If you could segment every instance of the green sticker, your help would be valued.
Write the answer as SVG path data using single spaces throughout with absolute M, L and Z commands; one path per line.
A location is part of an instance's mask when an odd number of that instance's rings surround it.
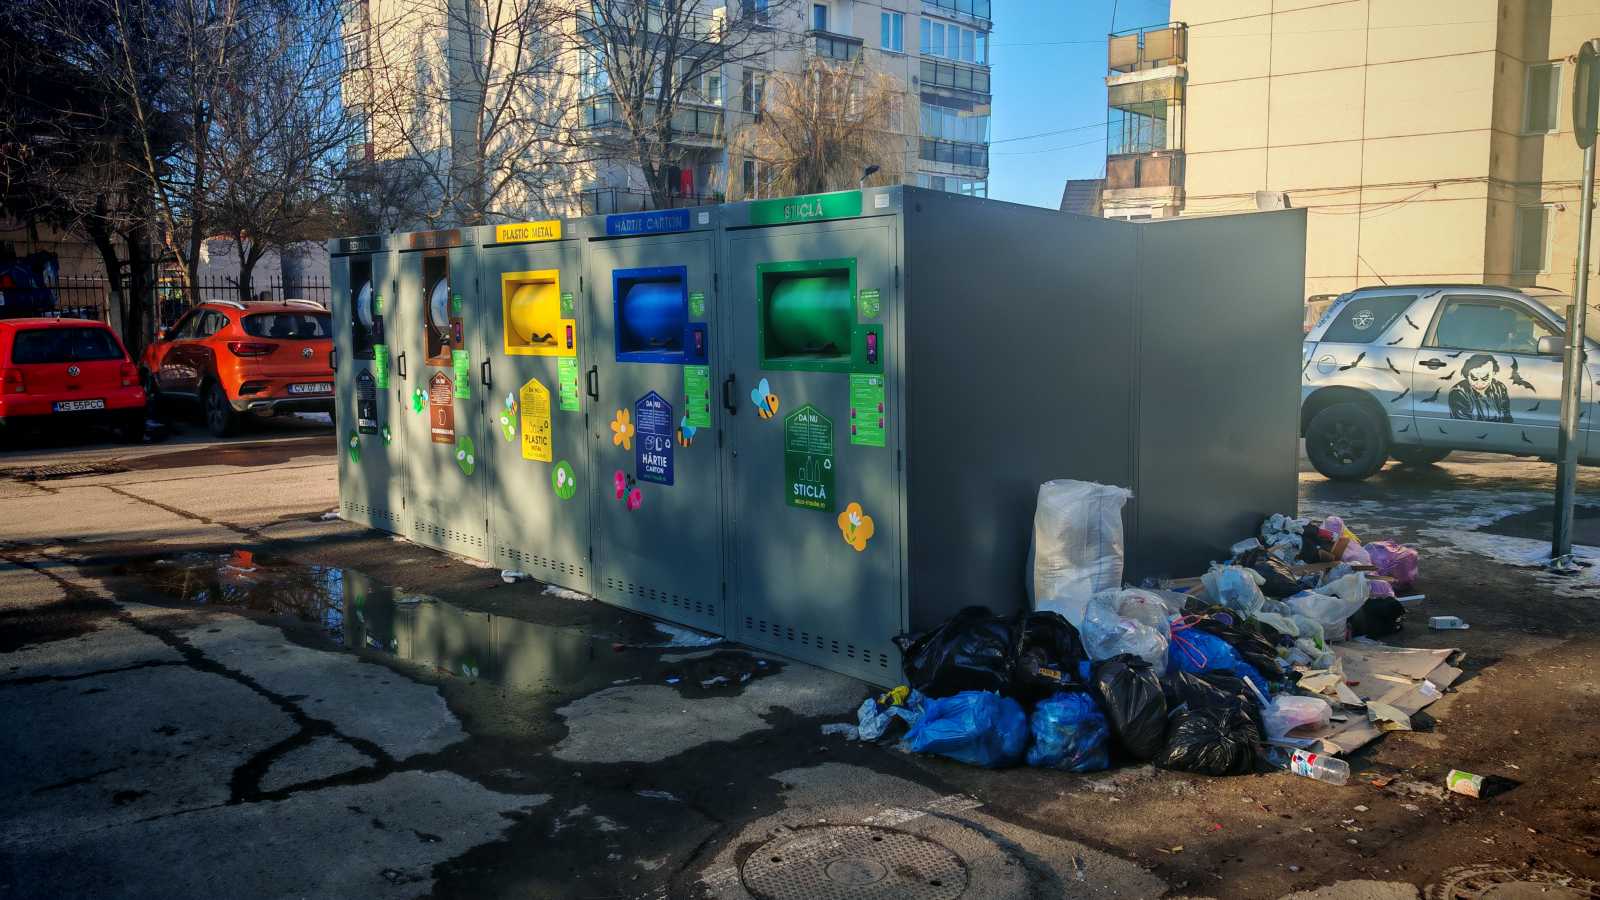
M 709 366 L 700 366 L 688 365 L 683 367 L 685 423 L 693 428 L 710 427 L 712 423 L 710 411 L 711 397 L 711 379 Z
M 454 397 L 460 399 L 468 399 L 471 395 L 470 362 L 469 355 L 466 350 L 452 350 L 451 355 L 454 377 Z
M 875 319 L 881 314 L 881 297 L 879 289 L 861 289 L 858 293 L 858 308 L 860 317 L 864 319 Z
M 806 404 L 788 415 L 784 421 L 784 454 L 786 503 L 791 506 L 826 511 L 834 510 L 834 461 L 833 422 L 812 405 Z
M 389 386 L 389 350 L 385 344 L 374 344 L 373 349 L 373 372 L 375 379 L 375 387 L 380 390 L 386 390 Z
M 347 440 L 347 450 L 349 458 L 352 463 L 360 463 L 360 443 L 358 434 L 353 431 L 349 433 Z
M 458 293 L 452 293 L 450 300 L 450 313 L 452 317 L 460 318 L 463 313 L 463 307 L 464 305 L 462 296 Z
M 563 500 L 570 500 L 576 493 L 576 483 L 575 474 L 568 460 L 562 459 L 555 465 L 551 476 L 553 489 L 558 497 Z
M 374 292 L 372 303 L 372 311 L 375 316 L 381 316 L 383 313 L 383 299 L 381 293 Z
M 456 462 L 465 475 L 471 476 L 475 469 L 475 449 L 473 441 L 469 436 L 461 435 L 458 439 L 456 447 Z
M 854 445 L 884 447 L 886 414 L 884 400 L 884 376 L 872 374 L 850 374 L 850 443 Z
M 517 439 L 517 426 L 519 407 L 514 393 L 507 393 L 502 408 L 499 414 L 499 422 L 504 439 L 509 442 Z
M 563 411 L 577 411 L 581 410 L 578 385 L 578 360 L 574 357 L 564 357 L 558 359 L 558 380 L 559 409 Z
M 574 295 L 570 292 L 562 292 L 560 295 L 560 317 L 566 319 L 574 318 Z
M 392 434 L 388 425 L 385 422 L 381 427 L 381 434 L 383 442 L 387 446 L 392 443 Z
M 705 315 L 705 296 L 703 292 L 690 292 L 688 296 L 689 316 L 694 319 L 703 319 Z
M 414 412 L 419 413 L 423 412 L 426 404 L 425 392 L 420 388 L 414 388 L 412 396 L 412 407 Z

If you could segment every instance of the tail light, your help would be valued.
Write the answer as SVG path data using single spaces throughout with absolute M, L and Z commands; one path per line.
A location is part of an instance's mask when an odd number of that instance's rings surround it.
M 130 387 L 137 386 L 139 382 L 138 373 L 136 367 L 130 363 L 123 363 L 120 368 L 121 387 Z
M 7 394 L 21 394 L 26 392 L 26 383 L 23 370 L 18 369 L 5 369 L 0 371 L 0 392 Z
M 263 357 L 271 354 L 278 349 L 278 344 L 260 342 L 230 341 L 225 344 L 230 352 L 239 357 Z

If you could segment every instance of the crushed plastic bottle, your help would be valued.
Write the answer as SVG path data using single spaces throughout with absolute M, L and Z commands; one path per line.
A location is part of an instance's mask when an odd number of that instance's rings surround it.
M 1332 756 L 1303 750 L 1295 750 L 1289 758 L 1289 770 L 1295 774 L 1340 786 L 1346 785 L 1349 779 L 1350 771 L 1348 764 L 1344 761 Z

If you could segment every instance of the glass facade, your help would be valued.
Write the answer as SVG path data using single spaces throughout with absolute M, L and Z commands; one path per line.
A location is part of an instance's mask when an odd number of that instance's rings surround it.
M 920 52 L 925 55 L 987 65 L 987 33 L 967 28 L 951 23 L 946 23 L 924 17 L 920 22 Z

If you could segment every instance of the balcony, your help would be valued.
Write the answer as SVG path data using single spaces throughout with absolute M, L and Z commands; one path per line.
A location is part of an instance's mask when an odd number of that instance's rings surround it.
M 1183 204 L 1184 156 L 1181 150 L 1152 150 L 1108 157 L 1106 161 L 1106 174 L 1101 202 L 1107 216 L 1134 211 L 1158 217 L 1171 214 Z
M 1108 38 L 1108 68 L 1115 73 L 1130 73 L 1173 66 L 1182 66 L 1186 61 L 1187 25 L 1181 23 L 1169 24 L 1114 34 Z
M 990 72 L 988 67 L 923 59 L 920 64 L 920 87 L 938 87 L 987 95 L 991 93 L 990 84 Z
M 672 119 L 672 143 L 695 147 L 721 147 L 724 143 L 724 112 L 721 107 L 680 104 Z M 608 94 L 584 100 L 581 106 L 581 126 L 589 129 L 615 131 L 622 131 L 624 124 L 614 98 Z
M 657 207 L 654 197 L 647 191 L 631 188 L 599 188 L 584 191 L 570 199 L 575 207 L 577 215 L 609 214 L 646 211 L 658 208 L 688 208 L 715 205 L 725 202 L 723 194 L 689 194 L 673 193 L 667 198 L 666 207 Z
M 987 145 L 924 137 L 920 141 L 919 158 L 925 161 L 951 165 L 987 169 L 989 149 Z
M 923 0 L 923 9 L 929 13 L 958 20 L 965 20 L 988 27 L 991 21 L 991 0 Z
M 819 30 L 811 30 L 806 33 L 807 51 L 819 57 L 844 62 L 852 62 L 860 58 L 863 44 L 862 38 Z

